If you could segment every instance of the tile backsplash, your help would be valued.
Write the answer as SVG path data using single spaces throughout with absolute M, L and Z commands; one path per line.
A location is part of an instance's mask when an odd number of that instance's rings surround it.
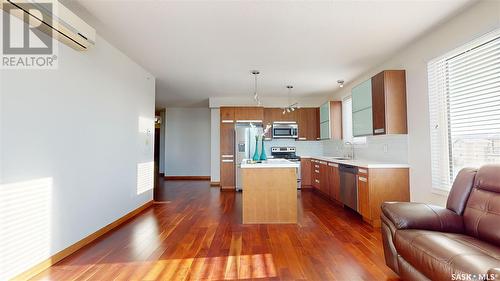
M 379 136 L 370 136 L 366 137 L 366 142 L 358 142 L 359 138 L 354 145 L 354 154 L 356 159 L 385 162 L 408 163 L 408 135 L 381 135 Z M 286 140 L 273 140 L 265 142 L 266 153 L 269 157 L 271 154 L 271 147 L 276 146 L 292 146 L 297 148 L 297 154 L 304 156 L 314 156 L 318 155 L 333 156 L 343 156 L 347 153 L 351 153 L 349 145 L 345 145 L 343 141 L 336 140 L 314 141 L 298 141 Z
M 408 163 L 408 135 L 381 135 L 377 136 L 370 136 L 366 137 L 366 143 L 355 141 L 354 148 L 354 153 L 355 159 L 359 159 L 385 162 Z M 342 156 L 349 151 L 350 154 L 350 149 L 349 145 L 345 145 L 342 141 L 323 141 L 323 153 L 327 156 Z
M 314 156 L 323 155 L 323 145 L 321 141 L 298 141 L 287 139 L 280 139 L 282 140 L 277 140 L 265 141 L 265 145 L 266 153 L 269 157 L 271 154 L 271 147 L 280 147 L 287 146 L 296 147 L 297 151 L 297 155 L 301 155 Z

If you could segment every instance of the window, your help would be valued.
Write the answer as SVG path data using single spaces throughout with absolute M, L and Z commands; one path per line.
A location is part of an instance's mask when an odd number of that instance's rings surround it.
M 430 115 L 432 170 L 432 181 L 433 189 L 437 191 L 448 191 L 454 178 L 462 168 L 478 166 L 488 163 L 500 162 L 500 30 L 497 30 L 428 63 L 429 110 Z
M 346 142 L 352 142 L 353 137 L 352 126 L 352 99 L 350 96 L 342 100 L 342 123 L 343 121 L 342 127 L 343 141 Z

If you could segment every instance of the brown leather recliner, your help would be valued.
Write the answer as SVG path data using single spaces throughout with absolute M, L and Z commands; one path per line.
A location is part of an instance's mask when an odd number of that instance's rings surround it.
M 464 169 L 460 171 L 454 182 L 447 201 L 446 208 L 420 203 L 396 202 L 385 202 L 381 208 L 382 232 L 386 264 L 405 280 L 500 280 L 500 165 L 487 165 L 477 169 Z

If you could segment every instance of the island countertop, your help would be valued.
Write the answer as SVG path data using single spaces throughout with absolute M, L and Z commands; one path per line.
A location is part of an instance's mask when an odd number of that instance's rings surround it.
M 300 162 L 294 162 L 284 159 L 271 159 L 265 160 L 260 163 L 250 163 L 248 159 L 244 159 L 241 164 L 241 168 L 245 169 L 250 168 L 297 168 L 300 166 Z

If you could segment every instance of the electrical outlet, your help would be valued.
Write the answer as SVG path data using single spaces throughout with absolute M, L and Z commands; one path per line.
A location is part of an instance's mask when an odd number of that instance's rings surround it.
M 383 149 L 384 153 L 387 153 L 388 151 L 388 144 L 384 144 Z

